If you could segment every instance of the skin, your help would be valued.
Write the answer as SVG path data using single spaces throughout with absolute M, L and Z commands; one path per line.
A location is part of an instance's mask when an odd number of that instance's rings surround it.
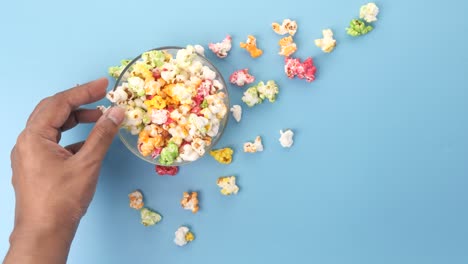
M 94 195 L 102 161 L 124 118 L 123 110 L 119 108 L 112 108 L 103 115 L 99 110 L 81 109 L 80 106 L 100 100 L 105 96 L 108 83 L 107 79 L 104 78 L 64 91 L 43 100 L 37 105 L 28 120 L 25 128 L 19 136 L 11 153 L 12 183 L 15 191 L 16 201 L 14 228 L 10 237 L 10 247 L 3 264 L 26 263 L 66 263 L 71 244 L 80 221 L 84 215 Z M 95 125 L 85 142 L 80 142 L 64 147 L 59 144 L 61 133 L 76 126 L 80 123 L 95 123 Z

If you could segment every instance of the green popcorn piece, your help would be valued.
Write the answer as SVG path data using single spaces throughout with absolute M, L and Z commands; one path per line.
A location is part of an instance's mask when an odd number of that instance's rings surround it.
M 162 164 L 160 165 L 171 165 L 178 156 L 179 154 L 179 149 L 178 145 L 173 142 L 169 142 L 167 146 L 161 150 L 159 162 Z
M 116 79 L 117 79 L 125 68 L 131 61 L 131 60 L 126 59 L 128 60 L 122 60 L 120 66 L 115 66 L 109 67 L 108 71 L 109 75 Z
M 348 34 L 355 37 L 357 36 L 364 35 L 368 33 L 373 30 L 373 27 L 371 25 L 367 25 L 363 20 L 359 19 L 354 19 L 350 22 L 350 26 L 346 29 Z
M 151 66 L 151 68 L 154 68 L 159 67 L 163 65 L 166 57 L 164 53 L 164 52 L 157 50 L 150 50 L 152 51 L 148 51 L 142 54 L 142 58 L 145 62 L 147 64 Z
M 200 105 L 201 109 L 202 107 L 203 109 L 208 107 L 208 103 L 206 99 L 204 99 L 202 103 Z
M 161 221 L 162 218 L 161 215 L 147 208 L 143 208 L 140 212 L 141 216 L 141 223 L 145 226 L 151 226 L 156 224 Z
M 258 83 L 257 88 L 259 95 L 260 98 L 263 99 L 267 99 L 271 102 L 275 102 L 276 101 L 276 97 L 279 92 L 279 89 L 277 84 L 273 80 L 269 80 L 265 85 L 262 81 Z
M 263 99 L 259 97 L 259 95 L 258 90 L 256 86 L 252 86 L 245 91 L 243 97 L 242 96 L 242 101 L 248 105 L 249 107 L 253 107 L 254 105 L 262 103 Z

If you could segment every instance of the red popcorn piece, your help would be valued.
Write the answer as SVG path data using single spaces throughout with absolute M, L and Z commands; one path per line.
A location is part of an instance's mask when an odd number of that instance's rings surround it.
M 213 86 L 213 82 L 214 81 L 207 79 L 203 81 L 202 82 L 197 90 L 197 95 L 200 95 L 204 97 L 209 95 L 211 90 Z
M 177 166 L 166 166 L 156 165 L 155 169 L 157 173 L 161 176 L 165 175 L 174 176 L 178 173 L 179 169 L 179 167 Z
M 231 46 L 232 39 L 230 35 L 227 35 L 225 39 L 221 42 L 217 43 L 210 43 L 208 46 L 211 51 L 217 56 L 220 58 L 224 58 L 228 56 L 228 53 L 231 49 L 232 44 Z
M 254 82 L 255 81 L 255 77 L 248 73 L 248 69 L 246 68 L 247 69 L 238 70 L 231 74 L 230 78 L 230 82 L 240 87 L 245 85 L 246 84 L 250 84 Z
M 157 158 L 160 154 L 162 150 L 162 148 L 155 148 L 151 154 L 151 156 L 153 159 Z
M 152 70 L 152 74 L 155 79 L 159 79 L 161 76 L 161 74 L 158 68 L 156 68 Z
M 311 57 L 307 58 L 302 64 L 299 58 L 286 57 L 285 60 L 285 67 L 284 67 L 286 75 L 291 79 L 297 76 L 297 77 L 301 79 L 305 79 L 306 81 L 311 82 L 315 80 L 316 67 L 315 67 L 313 63 L 313 59 Z

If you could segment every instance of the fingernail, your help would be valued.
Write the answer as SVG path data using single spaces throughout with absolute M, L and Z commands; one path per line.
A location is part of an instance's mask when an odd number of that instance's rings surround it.
M 115 125 L 119 126 L 123 121 L 125 116 L 124 111 L 122 108 L 118 107 L 113 107 L 106 111 L 105 116 L 111 120 Z

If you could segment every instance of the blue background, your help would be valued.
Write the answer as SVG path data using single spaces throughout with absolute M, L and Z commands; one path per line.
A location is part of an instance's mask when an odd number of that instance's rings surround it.
M 232 118 L 218 147 L 231 146 L 237 151 L 231 166 L 218 164 L 210 156 L 183 168 L 177 177 L 159 177 L 154 172 L 154 167 L 134 157 L 117 138 L 104 163 L 96 195 L 87 215 L 83 219 L 70 252 L 69 263 L 294 263 L 468 263 L 468 104 L 467 2 L 462 0 L 432 1 L 378 0 L 381 11 L 373 32 L 361 38 L 347 37 L 344 29 L 366 1 L 287 1 L 288 5 L 265 4 L 260 1 L 132 1 L 33 1 L 15 0 L 2 3 L 0 19 L 1 37 L 2 121 L 0 191 L 0 257 L 6 253 L 14 214 L 14 193 L 10 183 L 9 153 L 29 114 L 40 99 L 72 86 L 106 75 L 108 67 L 151 48 L 168 45 L 204 44 L 222 40 L 227 33 L 232 34 L 234 47 L 227 59 L 221 60 L 206 52 L 226 78 L 233 70 L 248 67 L 258 80 L 275 79 L 282 89 L 276 104 L 265 103 L 246 111 L 239 125 Z M 283 58 L 277 55 L 279 37 L 270 29 L 271 22 L 289 18 L 296 19 L 300 27 L 295 38 L 299 48 L 298 57 L 314 56 L 318 70 L 317 79 L 312 85 L 302 80 L 288 80 L 283 72 Z M 163 221 L 153 228 L 140 225 L 138 212 L 129 208 L 127 194 L 137 188 L 142 189 L 148 205 L 163 214 Z M 218 176 L 237 175 L 241 191 L 236 197 L 222 197 L 215 183 Z M 329 27 L 334 30 L 338 45 L 332 54 L 323 54 L 312 41 L 321 36 L 321 30 Z M 195 215 L 181 209 L 179 203 L 183 190 L 200 191 L 201 211 Z M 255 61 L 237 46 L 249 34 L 255 34 L 265 54 Z M 181 225 L 191 226 L 197 238 L 192 244 L 180 249 L 173 243 L 174 231 Z M 250 155 L 242 152 L 242 144 L 260 134 L 264 138 L 265 152 Z M 296 133 L 294 148 L 284 149 L 278 144 L 279 129 L 292 128 Z M 85 139 L 92 126 L 83 125 L 64 135 L 63 145 Z M 229 85 L 232 103 L 241 104 L 242 89 Z

